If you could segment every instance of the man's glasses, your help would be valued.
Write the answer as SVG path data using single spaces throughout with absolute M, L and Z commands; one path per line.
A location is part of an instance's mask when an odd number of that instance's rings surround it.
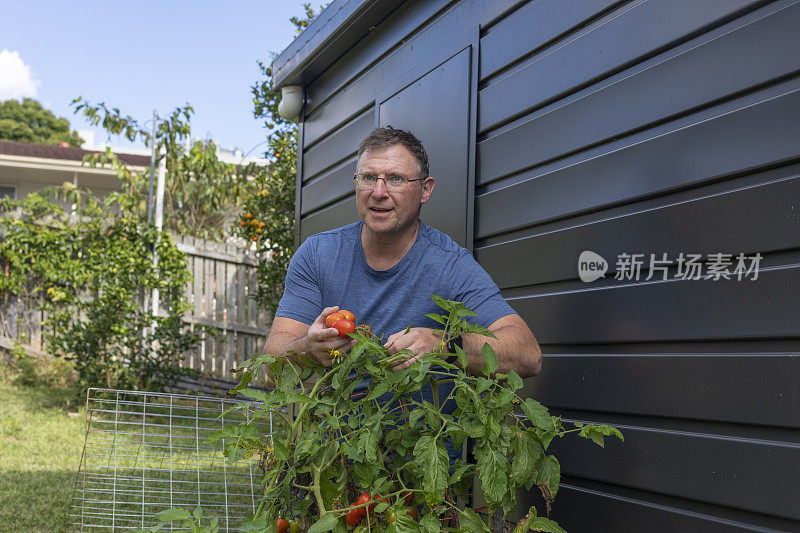
M 377 186 L 378 180 L 383 179 L 387 189 L 397 191 L 403 190 L 407 186 L 409 182 L 420 181 L 425 178 L 410 179 L 397 175 L 390 175 L 382 178 L 374 174 L 364 173 L 357 173 L 354 175 L 358 188 L 365 190 L 373 190 Z

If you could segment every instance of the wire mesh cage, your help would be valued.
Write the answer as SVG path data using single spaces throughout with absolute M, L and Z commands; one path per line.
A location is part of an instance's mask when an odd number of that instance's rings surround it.
M 272 419 L 252 421 L 250 415 L 258 403 L 245 401 L 242 410 L 230 411 L 231 407 L 243 404 L 242 400 L 174 394 L 100 389 L 90 389 L 86 397 L 87 424 L 84 449 L 67 518 L 67 531 L 95 532 L 132 530 L 138 527 L 150 527 L 159 523 L 154 516 L 157 512 L 171 508 L 193 509 L 202 506 L 205 516 L 219 517 L 220 531 L 236 531 L 244 518 L 255 511 L 260 497 L 259 482 L 262 477 L 257 455 L 228 466 L 222 452 L 225 442 L 207 442 L 207 438 L 219 430 L 247 421 L 254 425 L 264 440 L 272 437 Z M 170 531 L 170 525 L 165 525 L 164 531 Z

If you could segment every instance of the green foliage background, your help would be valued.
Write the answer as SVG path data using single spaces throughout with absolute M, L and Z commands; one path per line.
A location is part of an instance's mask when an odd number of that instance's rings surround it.
M 251 87 L 254 106 L 254 117 L 263 119 L 267 137 L 266 156 L 271 159 L 270 170 L 255 177 L 255 194 L 246 200 L 242 214 L 251 213 L 252 217 L 241 217 L 239 229 L 244 237 L 256 243 L 261 259 L 257 271 L 258 283 L 255 300 L 273 316 L 284 290 L 284 281 L 290 260 L 295 250 L 295 201 L 297 150 L 297 126 L 281 117 L 277 111 L 280 100 L 280 91 L 273 88 L 271 67 L 258 62 L 263 78 Z M 304 4 L 304 16 L 290 18 L 299 34 L 322 10 L 316 11 L 308 4 Z
M 15 99 L 10 99 L 0 103 L 0 140 L 56 145 L 61 142 L 67 142 L 70 146 L 79 147 L 83 141 L 76 132 L 70 130 L 70 124 L 67 119 L 56 117 L 50 110 L 44 109 L 38 101 L 30 98 L 24 98 L 21 102 Z
M 185 141 L 191 137 L 190 120 L 195 110 L 188 104 L 173 110 L 166 118 L 156 118 L 155 149 L 166 161 L 166 178 L 164 202 L 164 230 L 216 241 L 222 241 L 235 234 L 234 223 L 245 198 L 253 194 L 256 178 L 267 171 L 253 164 L 243 166 L 226 163 L 218 159 L 215 142 L 209 141 L 195 141 L 186 152 Z M 93 104 L 79 97 L 72 102 L 76 113 L 81 113 L 91 125 L 99 125 L 111 134 L 124 136 L 131 141 L 139 141 L 149 146 L 153 136 L 150 129 L 131 116 L 123 116 L 118 108 L 110 108 L 103 103 Z M 114 154 L 109 151 L 104 154 L 89 157 L 89 165 L 109 165 L 116 170 L 124 191 L 116 197 L 126 202 L 124 207 L 137 217 L 146 219 L 150 170 L 149 166 L 142 172 L 136 172 L 120 162 Z
M 80 391 L 92 386 L 145 390 L 160 389 L 176 380 L 181 373 L 182 355 L 199 341 L 199 336 L 182 323 L 182 315 L 188 307 L 182 290 L 190 278 L 183 253 L 178 251 L 168 235 L 143 222 L 112 200 L 105 206 L 88 192 L 65 186 L 30 195 L 21 201 L 0 199 L 0 260 L 9 264 L 6 275 L 0 275 L 0 294 L 9 293 L 37 302 L 49 314 L 43 330 L 48 349 L 74 362 Z M 140 302 L 140 295 L 155 288 L 160 291 L 162 315 L 155 319 L 143 311 Z M 159 267 L 153 266 L 152 249 L 159 254 Z

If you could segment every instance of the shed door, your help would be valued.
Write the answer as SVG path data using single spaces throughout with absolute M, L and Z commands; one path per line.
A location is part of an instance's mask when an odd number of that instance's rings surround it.
M 468 164 L 469 152 L 469 106 L 470 50 L 465 49 L 398 92 L 379 102 L 379 125 L 393 127 L 410 131 L 422 141 L 428 151 L 430 163 L 430 173 L 437 181 L 431 200 L 422 207 L 421 218 L 424 223 L 448 234 L 461 246 L 467 247 Z

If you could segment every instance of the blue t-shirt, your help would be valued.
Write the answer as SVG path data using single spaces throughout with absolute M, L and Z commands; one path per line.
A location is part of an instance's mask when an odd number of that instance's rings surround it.
M 471 322 L 487 327 L 500 318 L 515 313 L 502 296 L 497 286 L 468 250 L 457 245 L 449 236 L 420 222 L 417 238 L 409 251 L 395 266 L 386 270 L 375 270 L 367 264 L 361 243 L 362 221 L 311 236 L 300 246 L 291 260 L 285 283 L 285 289 L 276 314 L 311 325 L 324 308 L 337 305 L 354 313 L 358 323 L 369 324 L 374 334 L 385 339 L 409 327 L 441 328 L 439 324 L 424 315 L 443 312 L 431 298 L 431 294 L 463 303 L 478 314 Z M 432 389 L 428 385 L 415 400 L 433 401 Z M 363 395 L 370 384 L 368 375 L 360 382 L 356 392 Z M 452 384 L 443 384 L 439 391 L 439 398 L 446 398 L 452 389 Z M 457 406 L 452 399 L 442 406 L 442 411 L 451 414 Z M 460 453 L 447 441 L 446 446 L 452 462 Z M 392 394 L 387 392 L 379 401 L 391 401 Z
M 415 243 L 398 264 L 387 270 L 375 270 L 367 264 L 360 241 L 362 221 L 311 236 L 298 249 L 292 259 L 285 282 L 285 290 L 275 316 L 287 317 L 311 325 L 323 308 L 337 305 L 354 313 L 358 323 L 369 324 L 376 335 L 386 338 L 393 333 L 405 330 L 408 326 L 438 328 L 439 324 L 423 315 L 442 311 L 431 299 L 431 294 L 462 302 L 477 313 L 475 323 L 487 327 L 500 318 L 516 313 L 502 297 L 497 286 L 468 250 L 458 246 L 448 235 L 421 223 Z

